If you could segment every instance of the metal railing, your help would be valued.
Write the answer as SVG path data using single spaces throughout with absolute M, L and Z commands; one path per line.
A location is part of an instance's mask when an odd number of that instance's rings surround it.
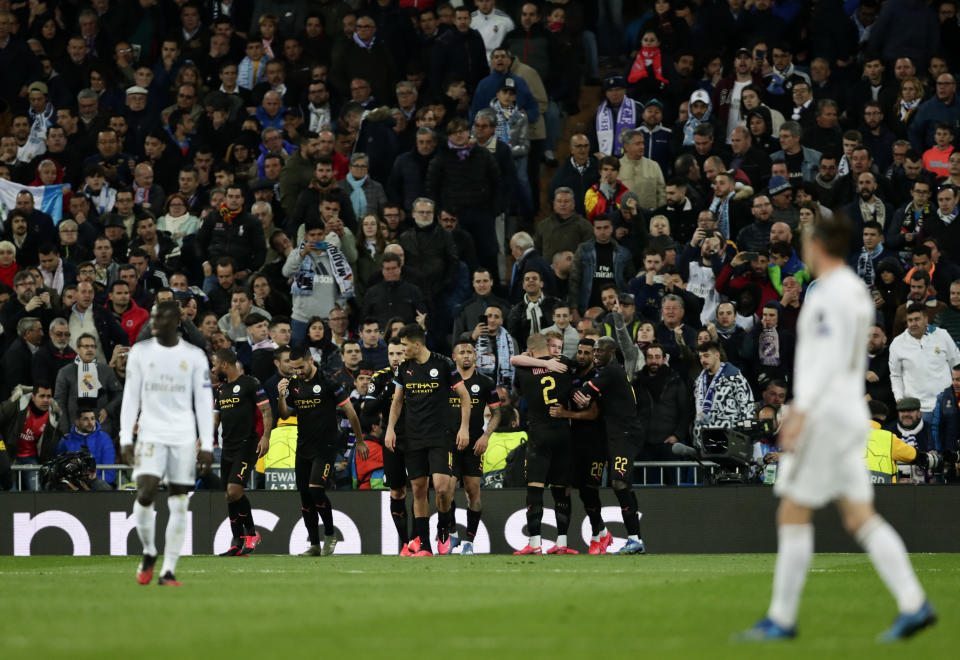
M 708 482 L 706 476 L 712 473 L 714 469 L 720 467 L 717 463 L 709 461 L 699 463 L 691 461 L 634 461 L 635 470 L 634 485 L 640 487 L 657 487 L 666 485 L 691 486 L 701 487 Z M 126 484 L 132 482 L 133 467 L 125 464 L 97 465 L 98 474 L 103 470 L 116 470 L 118 474 L 117 484 Z M 11 465 L 14 476 L 16 489 L 22 491 L 24 475 L 31 472 L 37 472 L 43 467 L 40 465 Z M 253 489 L 255 475 L 251 473 L 251 480 L 246 488 Z M 211 468 L 219 474 L 220 464 L 214 464 Z

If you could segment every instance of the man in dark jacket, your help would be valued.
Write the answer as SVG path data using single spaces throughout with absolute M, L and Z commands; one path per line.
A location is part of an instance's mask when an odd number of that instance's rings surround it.
M 197 244 L 207 263 L 215 264 L 217 259 L 223 256 L 231 256 L 237 263 L 236 275 L 237 279 L 243 281 L 262 266 L 266 255 L 266 247 L 261 221 L 243 210 L 244 199 L 242 188 L 238 185 L 231 185 L 227 189 L 224 203 L 205 219 L 198 232 Z M 213 286 L 215 280 L 208 276 L 209 286 Z
M 455 344 L 460 335 L 466 332 L 470 332 L 479 324 L 486 325 L 484 313 L 488 305 L 493 305 L 505 310 L 510 308 L 510 304 L 492 293 L 493 279 L 489 270 L 481 266 L 472 273 L 472 283 L 474 295 L 461 305 L 455 318 L 453 328 L 452 343 Z
M 429 73 L 430 85 L 435 95 L 441 95 L 445 90 L 445 81 L 457 76 L 466 82 L 468 93 L 472 93 L 481 79 L 488 75 L 489 68 L 485 45 L 479 32 L 471 28 L 471 13 L 468 7 L 459 7 L 455 10 L 454 23 L 455 29 L 447 31 L 437 39 L 432 50 L 432 60 Z
M 39 317 L 44 326 L 54 317 L 53 306 L 50 296 L 40 291 L 34 276 L 28 270 L 21 270 L 13 277 L 14 287 L 14 294 L 0 310 L 0 323 L 2 323 L 3 334 L 8 337 L 13 337 L 17 335 L 17 323 L 25 316 Z
M 596 158 L 590 154 L 590 141 L 586 135 L 578 133 L 572 136 L 570 141 L 571 157 L 560 165 L 555 172 L 549 187 L 549 196 L 552 200 L 556 189 L 565 187 L 573 189 L 576 212 L 585 217 L 587 215 L 584 203 L 586 191 L 599 181 L 599 164 Z
M 297 199 L 293 214 L 288 217 L 284 229 L 290 239 L 295 241 L 300 226 L 305 224 L 318 222 L 321 217 L 321 205 L 324 199 L 331 201 L 336 200 L 339 204 L 339 215 L 345 226 L 356 232 L 359 225 L 348 195 L 339 185 L 335 177 L 335 166 L 333 160 L 327 157 L 319 157 L 314 168 L 314 176 L 312 181 L 304 191 L 300 193 Z
M 680 376 L 666 366 L 664 348 L 656 342 L 647 347 L 645 365 L 632 380 L 640 417 L 647 421 L 645 444 L 641 460 L 656 461 L 673 461 L 672 446 L 678 442 L 686 444 L 689 433 L 691 406 L 689 393 Z M 670 470 L 665 476 L 674 477 Z
M 392 253 L 384 254 L 381 270 L 383 281 L 369 288 L 364 296 L 362 307 L 362 317 L 371 316 L 376 317 L 381 327 L 386 328 L 390 319 L 396 316 L 401 318 L 407 324 L 415 321 L 419 311 L 425 311 L 425 307 L 422 292 L 416 285 L 401 279 L 402 267 L 401 256 Z
M 12 342 L 2 356 L 3 372 L 0 381 L 0 400 L 6 399 L 17 385 L 21 384 L 29 386 L 33 384 L 31 366 L 32 356 L 38 349 L 39 345 L 43 338 L 43 332 L 40 319 L 30 316 L 24 316 L 17 324 L 17 339 Z
M 386 186 L 388 199 L 400 202 L 407 213 L 412 213 L 414 200 L 423 196 L 428 168 L 430 162 L 435 154 L 437 145 L 436 135 L 433 130 L 425 126 L 421 126 L 416 133 L 416 145 L 414 149 L 400 155 L 394 163 Z
M 553 309 L 563 303 L 558 299 L 547 295 L 544 291 L 544 282 L 539 271 L 528 268 L 522 275 L 523 297 L 510 308 L 506 326 L 509 333 L 514 337 L 521 351 L 525 350 L 527 338 L 533 334 L 538 334 L 553 323 Z
M 535 70 L 544 82 L 550 79 L 551 62 L 553 55 L 550 40 L 542 23 L 537 3 L 533 2 L 524 2 L 521 8 L 520 15 L 520 25 L 513 30 L 508 32 L 502 43 L 502 47 L 508 50 L 523 63 L 528 65 Z
M 372 17 L 365 15 L 357 19 L 354 39 L 344 43 L 342 48 L 335 49 L 333 62 L 330 68 L 333 83 L 342 98 L 351 98 L 351 81 L 358 78 L 366 81 L 370 84 L 374 99 L 381 104 L 389 103 L 392 99 L 394 87 L 399 78 L 396 60 L 391 53 L 391 48 L 382 38 L 377 36 L 377 27 Z
M 418 287 L 427 301 L 432 301 L 448 289 L 459 268 L 459 262 L 452 236 L 435 221 L 435 207 L 432 200 L 421 197 L 414 201 L 413 208 L 414 228 L 407 230 L 400 235 L 399 242 L 404 251 L 404 270 L 406 280 Z
M 57 374 L 62 367 L 73 362 L 77 357 L 75 352 L 69 343 L 69 326 L 65 319 L 58 317 L 52 321 L 48 330 L 48 340 L 42 344 L 32 356 L 32 377 L 34 383 L 40 382 L 55 383 Z
M 497 203 L 497 195 L 501 181 L 501 176 L 493 157 L 487 149 L 469 144 L 470 126 L 465 120 L 455 119 L 447 124 L 448 145 L 440 147 L 430 163 L 427 173 L 426 195 L 442 208 L 458 208 L 460 226 L 471 234 L 475 240 L 479 261 L 495 275 L 498 271 L 498 248 L 494 226 L 495 216 L 502 210 Z

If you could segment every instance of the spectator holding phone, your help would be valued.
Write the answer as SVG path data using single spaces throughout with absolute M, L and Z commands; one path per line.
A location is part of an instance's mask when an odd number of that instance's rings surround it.
M 340 245 L 340 237 L 334 232 L 328 232 L 325 223 L 319 220 L 311 220 L 306 223 L 304 238 L 298 249 L 290 251 L 282 269 L 283 277 L 292 278 L 291 291 L 292 304 L 291 345 L 298 345 L 306 335 L 309 319 L 315 315 L 326 319 L 337 304 L 342 308 L 346 300 L 353 296 L 353 283 L 352 272 Z

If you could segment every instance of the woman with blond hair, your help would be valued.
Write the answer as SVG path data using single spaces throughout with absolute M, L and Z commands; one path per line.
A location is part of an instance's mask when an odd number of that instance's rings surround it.
M 923 83 L 916 76 L 910 76 L 900 81 L 900 92 L 890 115 L 890 127 L 899 138 L 907 139 L 909 127 L 915 117 L 917 109 L 923 100 L 925 91 Z

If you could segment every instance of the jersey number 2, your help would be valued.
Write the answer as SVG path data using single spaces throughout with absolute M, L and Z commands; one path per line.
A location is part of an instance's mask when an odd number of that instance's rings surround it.
M 550 405 L 558 403 L 558 400 L 550 397 L 550 393 L 556 388 L 556 383 L 554 377 L 550 376 L 544 376 L 540 381 L 542 388 L 542 392 L 545 405 Z

